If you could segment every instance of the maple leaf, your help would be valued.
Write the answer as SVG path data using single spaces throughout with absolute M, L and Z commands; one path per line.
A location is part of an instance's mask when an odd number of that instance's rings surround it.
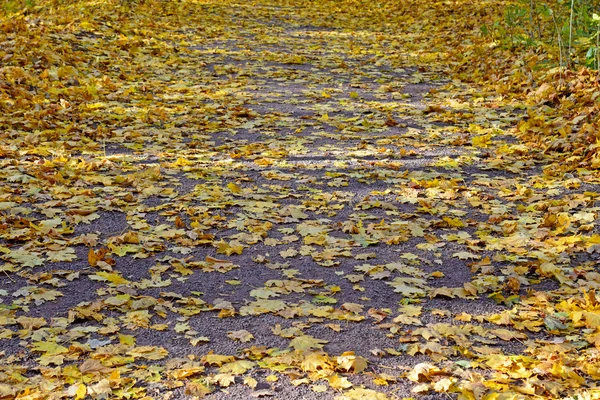
M 420 297 L 425 295 L 425 291 L 423 289 L 405 284 L 403 280 L 396 279 L 392 282 L 385 282 L 394 288 L 394 292 L 399 293 L 407 297 Z
M 246 360 L 235 360 L 237 361 L 229 362 L 224 364 L 219 368 L 219 372 L 225 374 L 233 374 L 238 375 L 246 373 L 249 370 L 255 367 L 256 363 L 252 361 Z
M 334 374 L 327 377 L 327 380 L 330 386 L 335 389 L 347 389 L 353 386 L 353 384 L 345 377 L 340 376 L 339 374 Z
M 202 357 L 202 362 L 209 365 L 213 366 L 217 366 L 219 367 L 226 363 L 230 363 L 235 361 L 235 357 L 231 356 L 212 354 L 212 352 Z
M 55 262 L 69 262 L 77 259 L 77 256 L 74 249 L 72 248 L 68 248 L 61 250 L 47 253 L 48 257 L 48 261 Z
M 36 318 L 32 317 L 20 316 L 15 321 L 21 325 L 24 329 L 31 330 L 37 329 L 42 327 L 46 325 L 47 324 L 46 320 L 42 317 L 38 317 Z
M 92 396 L 100 397 L 107 396 L 112 394 L 112 389 L 110 385 L 110 379 L 103 379 L 98 382 L 94 384 L 87 386 L 86 391 L 88 393 Z
M 364 254 L 359 254 L 355 256 L 355 259 L 360 260 L 366 260 L 372 258 L 376 258 L 378 254 L 374 253 L 362 253 Z
M 507 329 L 492 329 L 494 330 L 489 330 L 489 333 L 503 340 L 509 341 L 510 340 L 516 339 L 523 340 L 527 339 L 527 335 L 524 334 L 519 332 L 511 331 Z
M 245 343 L 250 341 L 255 338 L 254 337 L 251 333 L 246 330 L 240 330 L 236 331 L 229 331 L 227 335 L 230 339 L 238 341 Z
M 335 397 L 335 400 L 365 400 L 369 399 L 376 400 L 389 400 L 390 398 L 385 393 L 381 393 L 376 391 L 372 389 L 368 389 L 363 387 L 357 388 L 355 387 L 343 392 L 344 393 L 340 395 Z
M 455 380 L 451 378 L 442 378 L 433 383 L 432 388 L 437 392 L 448 392 L 455 382 Z
M 257 288 L 259 289 L 254 289 L 250 291 L 250 295 L 258 299 L 267 299 L 271 297 L 277 297 L 281 294 L 270 288 Z
M 100 271 L 95 274 L 89 275 L 88 277 L 93 280 L 103 281 L 107 281 L 113 284 L 118 285 L 122 285 L 127 284 L 130 282 L 128 280 L 120 276 L 119 274 L 115 273 L 111 273 L 103 271 Z
M 241 254 L 244 247 L 240 243 L 235 241 L 227 242 L 222 240 L 213 244 L 217 247 L 217 254 L 224 254 L 228 256 L 232 254 Z
M 203 382 L 194 382 L 190 380 L 186 380 L 184 394 L 192 396 L 203 397 L 211 393 L 213 389 L 209 388 L 207 382 L 201 383 Z
M 430 297 L 434 297 L 441 296 L 450 298 L 454 298 L 455 296 L 454 290 L 451 288 L 443 287 L 439 287 L 441 288 L 436 288 L 430 293 Z
M 326 385 L 311 385 L 311 390 L 316 393 L 322 393 L 328 390 Z
M 87 389 L 86 385 L 82 383 L 77 383 L 79 384 L 74 384 L 69 387 L 66 392 L 68 396 L 69 396 L 78 400 L 83 399 L 87 393 Z
M 239 194 L 242 193 L 242 189 L 239 186 L 232 182 L 231 182 L 227 184 L 227 188 L 231 190 L 231 192 L 235 194 Z
M 289 346 L 296 350 L 303 351 L 311 349 L 321 349 L 324 344 L 328 343 L 328 341 L 315 338 L 309 335 L 303 335 L 295 338 L 290 342 Z
M 249 377 L 245 377 L 244 380 L 244 384 L 248 385 L 250 388 L 255 389 L 258 384 L 258 383 L 255 378 Z
M 127 352 L 127 354 L 133 357 L 142 358 L 150 360 L 160 360 L 168 356 L 168 351 L 162 347 L 152 346 L 140 346 L 132 349 Z
M 7 256 L 9 258 L 13 261 L 22 265 L 25 267 L 34 267 L 39 266 L 44 264 L 44 260 L 39 254 L 22 249 L 16 249 L 18 250 L 13 250 L 8 253 Z
M 337 303 L 337 299 L 336 299 L 332 297 L 320 294 L 314 297 L 312 301 L 315 303 L 326 304 L 333 304 Z
M 215 375 L 210 379 L 210 380 L 215 383 L 219 384 L 220 386 L 225 388 L 228 387 L 235 382 L 235 375 L 226 373 L 220 373 Z
M 31 350 L 44 353 L 46 355 L 55 355 L 67 353 L 69 349 L 56 343 L 57 342 L 42 341 L 44 342 L 34 342 Z
M 364 308 L 364 305 L 355 303 L 350 303 L 346 302 L 341 305 L 341 309 L 342 308 L 351 312 L 358 314 L 362 313 Z
M 458 252 L 451 255 L 462 260 L 473 259 L 480 259 L 481 257 L 475 254 L 470 253 L 465 251 L 461 252 Z
M 240 314 L 245 315 L 258 314 L 270 312 L 276 312 L 284 310 L 287 306 L 283 301 L 275 300 L 263 300 L 261 299 L 240 308 Z
M 362 357 L 354 355 L 354 352 L 346 352 L 341 355 L 337 357 L 337 363 L 340 368 L 347 372 L 351 370 L 355 373 L 359 373 L 363 371 L 367 368 L 367 360 Z
M 333 368 L 330 358 L 326 354 L 322 352 L 307 352 L 304 356 L 301 363 L 301 367 L 303 371 L 307 371 L 332 370 Z
M 295 257 L 298 253 L 298 251 L 296 249 L 292 248 L 288 248 L 288 249 L 279 253 L 283 258 L 288 258 Z
M 359 282 L 364 280 L 364 275 L 352 274 L 347 274 L 349 275 L 345 275 L 345 278 L 349 280 L 350 282 L 355 283 Z
M 200 374 L 206 369 L 202 366 L 194 365 L 185 365 L 180 368 L 173 369 L 169 370 L 168 374 L 174 379 L 182 380 L 183 379 Z
M 462 312 L 462 313 L 457 314 L 454 318 L 456 320 L 466 322 L 470 322 L 472 319 L 472 315 L 467 313 Z

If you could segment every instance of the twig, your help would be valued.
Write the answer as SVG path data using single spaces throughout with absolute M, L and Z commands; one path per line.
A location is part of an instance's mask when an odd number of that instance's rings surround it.
M 597 24 L 596 43 L 595 53 L 596 57 L 596 62 L 597 78 L 598 76 L 598 71 L 600 71 L 600 55 L 599 51 L 600 41 L 600 24 L 597 20 Z
M 8 274 L 6 271 L 3 271 L 6 276 L 14 283 L 16 283 L 16 281 L 9 275 Z
M 559 51 L 559 65 L 560 77 L 559 84 L 562 88 L 563 82 L 562 76 L 563 60 L 563 54 L 562 37 L 553 11 L 551 9 L 551 13 L 555 28 L 557 35 L 557 39 Z
M 529 14 L 530 30 L 529 34 L 531 40 L 534 40 L 534 25 L 533 21 L 534 5 L 534 0 L 530 0 L 530 16 Z
M 567 62 L 567 66 L 571 67 L 571 61 L 572 41 L 573 26 L 574 6 L 574 0 L 571 0 L 570 18 L 569 25 L 569 42 L 568 51 L 567 58 L 568 56 Z

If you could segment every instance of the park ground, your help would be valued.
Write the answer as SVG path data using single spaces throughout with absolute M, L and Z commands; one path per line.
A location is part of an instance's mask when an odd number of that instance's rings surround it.
M 600 398 L 600 304 L 594 291 L 600 284 L 596 261 L 600 252 L 598 146 L 593 134 L 595 71 L 550 70 L 539 83 L 524 61 L 509 58 L 497 41 L 481 35 L 480 26 L 492 18 L 502 2 L 343 0 L 171 1 L 45 1 L 3 12 L 0 30 L 0 399 L 249 399 L 519 399 Z

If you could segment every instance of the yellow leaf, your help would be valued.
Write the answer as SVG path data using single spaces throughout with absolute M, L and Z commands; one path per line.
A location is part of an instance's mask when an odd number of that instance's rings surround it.
M 243 250 L 243 246 L 238 242 L 234 241 L 232 241 L 228 243 L 223 240 L 219 241 L 221 242 L 214 243 L 217 248 L 217 253 L 220 254 L 224 254 L 228 256 L 235 253 L 236 254 L 241 254 Z
M 233 193 L 238 194 L 242 192 L 242 190 L 239 186 L 232 182 L 231 182 L 227 184 L 227 186 L 230 190 Z
M 300 350 L 302 351 L 310 349 L 318 349 L 322 348 L 324 344 L 328 343 L 328 341 L 315 338 L 309 335 L 305 335 L 297 337 L 290 342 L 289 347 L 293 347 L 296 350 Z
M 437 392 L 448 392 L 452 386 L 453 382 L 450 378 L 443 378 L 432 384 L 433 389 Z
M 332 370 L 332 367 L 329 358 L 325 353 L 321 352 L 309 352 L 304 358 L 301 364 L 302 371 Z
M 337 362 L 339 367 L 348 372 L 351 370 L 355 373 L 359 373 L 363 371 L 367 368 L 367 361 L 365 358 L 355 355 L 354 352 L 346 352 L 341 355 L 337 357 Z
M 472 316 L 469 314 L 464 312 L 457 315 L 456 315 L 454 319 L 460 321 L 465 322 L 469 322 L 472 320 Z
M 311 385 L 311 390 L 316 393 L 322 393 L 328 390 L 326 385 Z
M 491 135 L 489 134 L 485 134 L 487 135 L 476 136 L 472 138 L 472 145 L 475 147 L 488 147 L 491 143 Z
M 295 257 L 298 253 L 298 251 L 296 249 L 292 248 L 288 248 L 288 249 L 284 251 L 280 251 L 280 256 L 284 258 L 288 258 Z
M 210 256 L 206 256 L 205 259 L 207 262 L 212 263 L 231 263 L 230 261 L 226 260 L 225 260 L 214 258 Z
M 411 389 L 411 392 L 419 394 L 426 393 L 431 390 L 429 385 L 424 383 L 416 386 Z
M 219 366 L 219 367 L 225 363 L 233 362 L 236 359 L 232 356 L 221 355 L 211 354 L 207 354 L 202 358 L 202 362 L 209 365 L 215 366 Z
M 407 316 L 413 317 L 417 317 L 421 315 L 423 307 L 422 306 L 408 305 L 402 305 L 402 306 L 398 308 L 398 311 L 403 314 Z
M 185 367 L 176 369 L 169 371 L 169 374 L 173 379 L 180 380 L 196 375 L 205 371 L 203 366 L 194 366 L 192 367 Z
M 25 329 L 28 330 L 32 330 L 40 328 L 46 325 L 47 324 L 46 320 L 42 317 L 37 317 L 39 318 L 21 316 L 21 317 L 17 318 L 16 321 L 18 323 Z
M 168 355 L 168 351 L 162 347 L 152 346 L 139 346 L 127 352 L 127 354 L 133 357 L 142 358 L 150 360 L 159 360 L 164 358 Z
M 373 379 L 373 383 L 380 386 L 387 386 L 389 385 L 387 380 L 380 377 L 377 377 Z
M 120 343 L 126 345 L 134 345 L 136 341 L 135 337 L 130 335 L 119 334 L 118 336 L 119 340 Z
M 95 274 L 89 276 L 90 279 L 100 281 L 107 281 L 116 285 L 123 285 L 131 282 L 122 277 L 116 273 L 112 273 L 104 271 L 100 271 Z
M 251 377 L 245 377 L 243 382 L 248 386 L 253 389 L 256 388 L 256 387 L 258 384 L 257 380 Z
M 86 386 L 82 383 L 80 383 L 75 394 L 76 395 L 75 398 L 78 399 L 83 399 L 85 396 L 87 391 Z
M 310 381 L 309 379 L 305 377 L 306 378 L 294 379 L 289 382 L 293 384 L 291 385 L 297 386 L 310 383 Z
M 65 347 L 60 345 L 55 342 L 51 341 L 41 341 L 39 342 L 35 342 L 33 345 L 32 351 L 42 352 L 46 355 L 55 355 L 67 353 L 69 350 Z
M 342 304 L 341 308 L 356 314 L 359 314 L 363 312 L 364 306 L 365 305 L 354 303 L 347 303 L 349 302 Z
M 229 373 L 238 375 L 243 374 L 256 365 L 253 361 L 245 360 L 238 360 L 236 361 L 230 362 L 223 365 L 219 368 L 219 373 Z
M 592 329 L 597 329 L 600 325 L 600 313 L 596 312 L 583 312 L 583 316 L 585 319 L 586 323 L 586 327 Z
M 519 332 L 513 331 L 506 329 L 495 329 L 487 331 L 490 333 L 501 339 L 506 341 L 516 339 L 522 340 L 526 340 L 528 337 L 524 334 Z
M 235 375 L 229 374 L 216 374 L 212 379 L 222 387 L 227 387 L 231 385 L 231 384 L 235 382 Z
M 333 374 L 327 378 L 328 381 L 330 386 L 334 389 L 347 389 L 353 386 L 353 385 L 346 377 L 342 377 L 338 374 Z
M 245 343 L 250 341 L 255 338 L 254 337 L 251 333 L 246 330 L 240 330 L 236 331 L 232 331 L 228 332 L 227 337 L 228 337 L 233 340 L 239 341 L 243 343 Z

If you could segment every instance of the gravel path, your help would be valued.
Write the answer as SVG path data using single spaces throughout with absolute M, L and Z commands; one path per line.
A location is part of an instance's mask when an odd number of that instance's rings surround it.
M 547 330 L 500 323 L 503 317 L 524 323 L 537 310 L 533 304 L 514 311 L 519 298 L 560 288 L 559 272 L 544 272 L 540 265 L 551 264 L 565 272 L 595 263 L 586 252 L 551 252 L 547 235 L 562 226 L 549 220 L 547 209 L 554 207 L 571 219 L 568 229 L 576 233 L 598 232 L 595 203 L 582 194 L 596 191 L 597 181 L 583 177 L 554 178 L 542 172 L 545 164 L 531 156 L 507 130 L 522 111 L 517 108 L 500 107 L 444 75 L 441 66 L 412 66 L 410 57 L 377 32 L 349 30 L 286 7 L 213 6 L 202 9 L 223 28 L 215 37 L 200 34 L 177 49 L 177 58 L 131 84 L 141 94 L 118 106 L 147 109 L 147 124 L 121 124 L 110 127 L 96 149 L 74 149 L 69 158 L 54 157 L 49 171 L 62 173 L 63 182 L 43 172 L 41 158 L 19 160 L 32 168 L 18 173 L 7 161 L 2 166 L 0 293 L 0 354 L 4 355 L 0 380 L 0 399 L 27 392 L 73 397 L 83 381 L 90 398 L 142 397 L 176 399 L 205 395 L 207 399 L 277 398 L 286 399 L 456 398 L 471 374 L 486 378 L 494 371 L 489 355 L 519 355 L 551 338 Z

